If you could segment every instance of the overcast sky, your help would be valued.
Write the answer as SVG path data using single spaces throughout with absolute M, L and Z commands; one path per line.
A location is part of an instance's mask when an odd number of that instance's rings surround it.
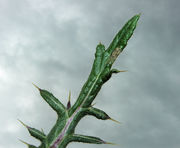
M 135 14 L 142 13 L 136 29 L 126 48 L 114 64 L 114 68 L 122 70 L 128 70 L 128 72 L 113 75 L 112 79 L 105 84 L 95 100 L 97 108 L 104 110 L 108 115 L 123 123 L 120 125 L 110 121 L 102 121 L 92 117 L 86 117 L 81 120 L 76 129 L 76 133 L 101 137 L 103 140 L 119 144 L 121 146 L 103 145 L 96 145 L 77 143 L 70 143 L 67 148 L 110 148 L 114 147 L 129 148 L 180 148 L 180 100 L 179 96 L 180 90 L 180 52 L 179 48 L 180 38 L 179 36 L 180 32 L 180 0 L 72 0 L 0 0 L 0 111 L 0 148 L 25 148 L 26 146 L 17 140 L 20 139 L 38 146 L 40 142 L 31 137 L 28 132 L 16 119 L 20 119 L 28 125 L 39 129 L 43 128 L 47 134 L 56 121 L 56 114 L 40 96 L 36 88 L 33 87 L 32 82 L 39 86 L 52 92 L 62 103 L 66 104 L 69 90 L 72 92 L 72 103 L 75 102 L 82 86 L 88 77 L 93 60 L 96 45 L 101 41 L 107 48 L 115 35 L 128 20 Z

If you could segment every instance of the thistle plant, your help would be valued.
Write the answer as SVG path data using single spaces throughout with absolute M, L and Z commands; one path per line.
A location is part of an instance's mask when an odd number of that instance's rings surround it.
M 107 113 L 97 108 L 93 107 L 92 103 L 95 98 L 100 90 L 103 84 L 111 78 L 112 74 L 116 74 L 123 71 L 115 69 L 112 69 L 112 66 L 118 56 L 123 50 L 126 46 L 128 41 L 132 35 L 135 29 L 140 16 L 139 14 L 132 17 L 123 27 L 117 34 L 107 49 L 105 47 L 102 43 L 99 43 L 96 48 L 95 57 L 91 72 L 87 80 L 83 86 L 77 99 L 75 103 L 71 107 L 70 97 L 70 93 L 67 106 L 65 106 L 51 93 L 46 90 L 40 88 L 35 85 L 35 86 L 39 91 L 42 97 L 57 114 L 57 120 L 55 124 L 47 135 L 44 132 L 31 127 L 25 124 L 19 120 L 28 130 L 31 136 L 37 139 L 41 142 L 39 146 L 35 146 L 27 143 L 21 140 L 23 143 L 27 144 L 28 148 L 66 148 L 70 142 L 79 142 L 95 144 L 112 144 L 101 139 L 97 137 L 82 135 L 75 133 L 75 129 L 78 123 L 81 119 L 87 115 L 90 115 L 102 120 L 112 120 L 118 122 L 110 117 Z

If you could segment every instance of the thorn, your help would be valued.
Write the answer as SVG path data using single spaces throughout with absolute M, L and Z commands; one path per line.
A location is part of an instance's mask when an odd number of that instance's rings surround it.
M 20 120 L 18 119 L 17 119 L 21 124 L 27 128 L 28 128 L 28 126 Z
M 96 102 L 92 104 L 91 107 L 93 107 L 96 103 Z
M 42 133 L 44 133 L 45 134 L 43 129 L 41 128 Z
M 117 145 L 119 144 L 109 142 L 105 142 L 105 144 Z
M 126 70 L 119 70 L 114 73 L 126 72 L 128 71 Z
M 127 72 L 127 70 L 121 70 L 113 69 L 112 68 L 111 73 L 117 73 L 115 74 L 122 72 Z
M 119 70 L 121 71 L 117 71 L 120 72 L 127 72 L 127 70 Z
M 71 91 L 69 91 L 68 102 L 70 102 L 71 98 Z
M 88 107 L 88 109 L 92 107 L 96 104 L 96 102 L 92 104 Z
M 18 139 L 19 141 L 27 145 L 28 146 L 30 145 L 26 142 L 20 139 Z
M 119 124 L 123 124 L 122 123 L 114 119 L 110 118 L 108 119 L 111 120 Z
M 100 40 L 99 44 L 102 45 L 101 41 Z
M 71 108 L 71 101 L 70 103 L 71 99 L 71 91 L 69 91 L 68 101 L 67 105 L 67 109 Z
M 41 90 L 38 86 L 33 83 L 32 84 L 40 91 Z

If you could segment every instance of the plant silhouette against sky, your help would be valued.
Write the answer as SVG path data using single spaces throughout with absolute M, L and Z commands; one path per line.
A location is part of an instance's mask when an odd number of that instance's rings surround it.
M 28 130 L 31 136 L 32 136 L 40 141 L 40 146 L 35 146 L 27 143 L 21 140 L 23 143 L 27 144 L 28 148 L 65 148 L 71 142 L 79 142 L 95 144 L 112 144 L 114 143 L 107 142 L 97 137 L 88 136 L 84 135 L 76 134 L 75 129 L 78 123 L 84 116 L 89 115 L 94 116 L 98 119 L 105 120 L 112 120 L 118 122 L 110 117 L 103 111 L 97 108 L 93 107 L 92 103 L 95 98 L 100 90 L 103 84 L 109 80 L 112 75 L 121 72 L 125 72 L 116 69 L 112 69 L 112 66 L 118 56 L 123 50 L 126 46 L 128 41 L 132 35 L 135 29 L 140 16 L 139 14 L 132 17 L 123 27 L 117 34 L 107 49 L 105 47 L 102 43 L 99 43 L 96 48 L 95 57 L 91 72 L 87 80 L 83 86 L 77 99 L 75 103 L 71 107 L 70 97 L 69 93 L 69 99 L 66 107 L 51 93 L 46 90 L 40 88 L 35 85 L 35 86 L 39 91 L 42 97 L 50 106 L 57 114 L 57 121 L 48 134 L 45 134 L 44 132 L 28 126 L 19 120 Z

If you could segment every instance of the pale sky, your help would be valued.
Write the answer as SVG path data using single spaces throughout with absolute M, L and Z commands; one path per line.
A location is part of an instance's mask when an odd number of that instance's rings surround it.
M 39 129 L 43 128 L 47 135 L 54 124 L 56 120 L 56 114 L 40 96 L 37 89 L 31 84 L 34 83 L 41 88 L 48 90 L 54 94 L 62 103 L 66 104 L 69 90 L 71 90 L 72 96 L 72 104 L 75 102 L 82 86 L 88 77 L 93 62 L 96 45 L 101 41 L 107 48 L 115 35 L 128 20 L 134 15 L 140 13 L 142 14 L 135 31 L 127 46 L 117 60 L 113 67 L 121 70 L 127 70 L 127 72 L 114 75 L 103 87 L 95 100 L 97 108 L 104 110 L 108 115 L 123 123 L 119 125 L 111 121 L 102 121 L 90 116 L 83 118 L 78 125 L 76 129 L 76 133 L 92 136 L 97 136 L 106 141 L 119 144 L 119 146 L 105 145 L 97 145 L 77 143 L 70 143 L 67 148 L 110 148 L 114 147 L 127 148 L 180 148 L 180 100 L 179 96 L 180 80 L 180 52 L 179 48 L 180 20 L 180 0 L 68 0 L 0 0 L 0 107 L 0 126 L 0 148 L 25 148 L 26 146 L 17 139 L 21 139 L 38 147 L 39 141 L 30 136 L 28 132 L 16 119 L 20 119 L 29 126 Z

